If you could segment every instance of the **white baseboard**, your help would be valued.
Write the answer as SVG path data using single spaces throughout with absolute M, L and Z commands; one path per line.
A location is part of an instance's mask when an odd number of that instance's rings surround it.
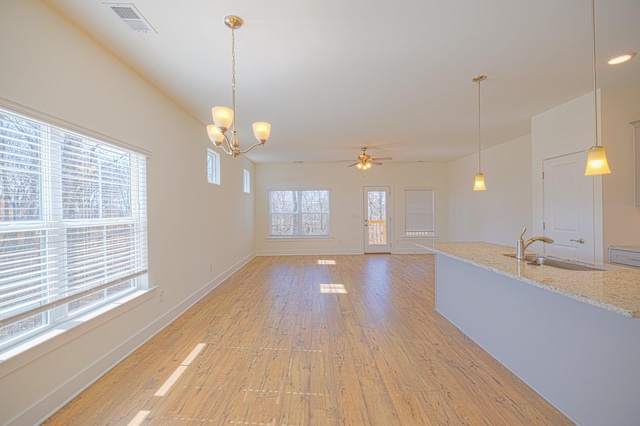
M 364 253 L 361 250 L 353 249 L 345 249 L 341 250 L 329 249 L 308 249 L 304 250 L 298 249 L 292 250 L 268 250 L 258 251 L 255 256 L 279 256 L 302 255 L 359 255 Z

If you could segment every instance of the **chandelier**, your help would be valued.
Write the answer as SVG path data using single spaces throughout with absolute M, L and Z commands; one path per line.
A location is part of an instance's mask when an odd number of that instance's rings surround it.
M 475 176 L 473 191 L 482 191 L 486 190 L 484 175 L 481 171 L 481 128 L 480 113 L 481 109 L 480 100 L 480 83 L 488 77 L 484 75 L 480 75 L 473 78 L 471 82 L 477 83 L 478 87 L 478 172 Z
M 249 151 L 258 145 L 263 146 L 269 138 L 271 126 L 268 122 L 257 122 L 253 123 L 253 132 L 258 142 L 246 149 L 241 151 L 237 136 L 235 115 L 236 105 L 236 95 L 235 91 L 236 87 L 235 74 L 235 30 L 241 27 L 244 23 L 241 17 L 230 15 L 225 17 L 224 21 L 226 26 L 231 29 L 232 63 L 232 108 L 220 106 L 216 106 L 212 108 L 212 115 L 214 124 L 207 126 L 207 132 L 210 139 L 216 147 L 220 148 L 229 155 L 236 157 Z M 227 134 L 230 129 L 232 135 Z

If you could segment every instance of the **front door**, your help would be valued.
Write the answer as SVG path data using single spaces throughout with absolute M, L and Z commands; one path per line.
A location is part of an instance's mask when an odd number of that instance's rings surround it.
M 388 206 L 390 199 L 390 192 L 389 187 L 364 187 L 364 253 L 391 253 L 391 244 L 388 225 L 390 220 L 388 213 Z
M 575 259 L 591 262 L 595 262 L 595 255 L 593 197 L 593 178 L 584 176 L 584 169 L 586 160 L 584 152 L 570 154 L 543 160 L 543 195 L 544 235 L 554 240 L 554 244 L 545 244 L 545 253 L 555 255 L 559 257 Z

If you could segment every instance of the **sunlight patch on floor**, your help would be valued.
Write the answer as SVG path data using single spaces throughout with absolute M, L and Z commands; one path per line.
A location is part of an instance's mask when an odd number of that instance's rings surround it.
M 165 396 L 166 394 L 177 381 L 186 370 L 193 360 L 200 352 L 206 344 L 204 343 L 199 343 L 191 352 L 174 372 L 157 391 L 153 396 Z
M 340 293 L 345 294 L 348 292 L 343 284 L 320 284 L 320 293 Z
M 128 426 L 138 426 L 142 424 L 150 413 L 152 411 L 140 410 L 136 415 L 128 424 Z

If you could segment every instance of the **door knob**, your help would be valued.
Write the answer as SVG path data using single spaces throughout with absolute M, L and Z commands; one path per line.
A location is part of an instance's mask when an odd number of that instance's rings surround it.
M 578 239 L 570 239 L 570 241 L 572 241 L 576 242 L 580 244 L 584 244 L 585 241 L 584 238 L 580 238 Z

